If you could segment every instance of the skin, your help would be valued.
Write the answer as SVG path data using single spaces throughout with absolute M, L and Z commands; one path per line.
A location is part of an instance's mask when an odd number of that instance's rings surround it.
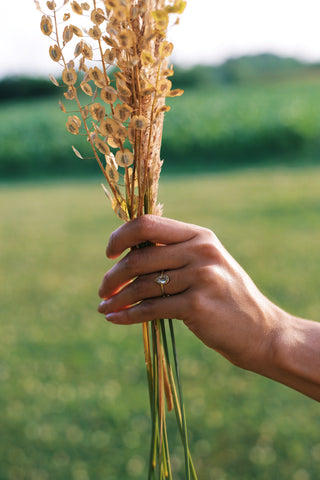
M 161 318 L 173 318 L 181 320 L 204 344 L 218 352 L 238 367 L 253 371 L 282 383 L 320 402 L 320 323 L 314 322 L 293 316 L 278 307 L 262 294 L 251 279 L 210 230 L 197 226 L 155 216 L 146 215 L 123 225 L 112 233 L 107 248 L 107 256 L 114 260 L 129 248 L 128 253 L 106 273 L 99 290 L 99 296 L 103 299 L 97 310 L 106 316 L 107 320 L 115 324 L 126 325 L 150 321 Z M 171 280 L 164 288 L 167 296 L 163 296 L 160 286 L 155 281 L 163 269 Z M 142 248 L 134 248 L 148 241 L 155 245 Z

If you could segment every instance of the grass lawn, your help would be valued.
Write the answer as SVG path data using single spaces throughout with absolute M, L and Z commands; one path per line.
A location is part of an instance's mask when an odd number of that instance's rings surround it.
M 1 221 L 0 238 L 0 318 L 1 340 L 0 371 L 0 480 L 126 480 L 146 478 L 149 431 L 147 388 L 140 326 L 120 327 L 109 325 L 96 313 L 98 285 L 109 263 L 103 255 L 108 235 L 119 224 L 99 187 L 99 180 L 85 182 L 0 184 Z M 262 290 L 282 307 L 296 314 L 318 320 L 320 316 L 320 188 L 320 168 L 303 169 L 263 169 L 224 174 L 162 178 L 160 194 L 166 215 L 212 228 L 235 257 L 247 270 Z M 320 476 L 320 415 L 319 404 L 285 387 L 234 367 L 204 346 L 181 324 L 176 322 L 178 344 L 192 453 L 201 480 L 318 480 Z M 171 447 L 175 480 L 184 480 L 181 447 L 175 447 L 177 434 L 174 421 L 170 425 Z

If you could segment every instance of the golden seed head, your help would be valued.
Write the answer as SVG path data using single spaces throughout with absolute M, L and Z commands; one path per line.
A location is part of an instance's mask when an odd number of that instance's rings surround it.
M 44 35 L 49 36 L 52 34 L 53 30 L 53 24 L 51 18 L 48 16 L 44 15 L 41 20 L 41 25 L 40 23 L 41 30 Z

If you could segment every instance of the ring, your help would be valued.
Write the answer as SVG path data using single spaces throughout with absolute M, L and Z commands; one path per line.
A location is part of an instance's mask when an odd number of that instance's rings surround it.
M 170 277 L 162 271 L 161 273 L 154 281 L 160 286 L 161 290 L 163 296 L 167 296 L 165 292 L 164 287 L 166 285 L 170 282 Z

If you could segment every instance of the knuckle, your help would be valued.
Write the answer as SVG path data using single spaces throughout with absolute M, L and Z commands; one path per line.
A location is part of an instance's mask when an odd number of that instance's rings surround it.
M 216 276 L 213 267 L 211 266 L 203 265 L 205 266 L 200 266 L 195 273 L 196 278 L 200 285 L 201 284 L 210 285 L 216 282 Z
M 189 295 L 188 302 L 189 308 L 193 315 L 197 315 L 201 313 L 203 303 L 202 298 L 200 293 L 196 291 L 192 291 Z
M 142 321 L 148 321 L 155 320 L 157 316 L 155 310 L 155 306 L 153 301 L 151 300 L 144 300 L 140 305 L 140 311 L 142 319 Z
M 139 259 L 139 255 L 138 250 L 133 250 L 127 254 L 123 259 L 122 261 L 124 270 L 131 275 L 136 275 L 134 274 L 138 273 L 139 268 L 138 267 L 140 262 Z
M 155 225 L 157 221 L 157 217 L 156 217 L 152 215 L 143 215 L 137 219 L 137 222 L 139 222 L 139 227 L 144 237 L 148 239 L 152 234 Z

